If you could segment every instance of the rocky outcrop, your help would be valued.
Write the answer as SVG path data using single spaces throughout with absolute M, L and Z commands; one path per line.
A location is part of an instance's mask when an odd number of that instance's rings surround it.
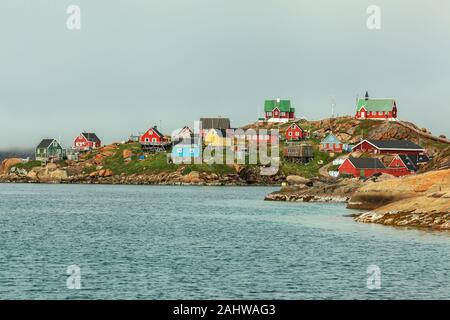
M 360 222 L 375 223 L 397 226 L 426 227 L 450 230 L 450 170 L 440 170 L 396 179 L 365 186 L 361 188 L 353 195 L 348 204 L 349 208 L 368 209 L 372 211 L 360 215 L 356 220 Z
M 339 180 L 323 179 L 305 179 L 305 180 L 294 178 L 290 178 L 290 184 L 282 186 L 281 190 L 272 193 L 266 196 L 264 200 L 271 201 L 285 201 L 308 202 L 347 202 L 351 195 L 364 183 L 357 179 L 343 179 Z
M 9 158 L 11 159 L 7 159 L 3 160 L 0 166 L 0 174 L 4 174 L 8 173 L 11 168 L 17 164 L 22 163 L 22 160 L 17 158 Z

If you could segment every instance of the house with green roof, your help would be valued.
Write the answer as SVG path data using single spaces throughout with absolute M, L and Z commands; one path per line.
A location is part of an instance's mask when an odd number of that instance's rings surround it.
M 393 99 L 370 99 L 367 91 L 364 99 L 358 99 L 356 111 L 356 118 L 359 119 L 389 120 L 395 120 L 397 117 L 397 110 L 396 101 Z
M 264 112 L 266 121 L 271 122 L 286 122 L 295 120 L 295 109 L 291 105 L 291 100 L 283 100 L 279 99 L 273 100 L 266 100 L 264 104 Z

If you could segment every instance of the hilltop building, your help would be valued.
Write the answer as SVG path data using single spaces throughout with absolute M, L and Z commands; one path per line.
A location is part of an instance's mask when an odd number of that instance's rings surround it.
M 73 146 L 74 149 L 80 151 L 86 151 L 98 148 L 102 147 L 101 146 L 101 141 L 95 133 L 90 133 L 82 132 L 81 134 L 74 139 Z
M 365 153 L 382 154 L 393 154 L 416 155 L 425 154 L 425 149 L 422 147 L 410 141 L 404 140 L 363 140 L 354 146 L 352 150 L 353 152 L 357 151 Z
M 295 120 L 295 108 L 292 108 L 290 100 L 280 100 L 279 98 L 275 100 L 266 100 L 264 106 L 265 120 L 269 122 L 286 122 Z
M 396 102 L 394 99 L 370 99 L 367 91 L 364 99 L 358 99 L 357 103 L 356 114 L 356 118 L 359 119 L 387 120 L 397 120 L 398 112 Z
M 35 157 L 37 161 L 47 162 L 56 161 L 62 160 L 64 155 L 64 151 L 62 147 L 59 142 L 55 139 L 43 139 L 36 148 Z
M 329 134 L 325 139 L 321 141 L 320 146 L 320 150 L 324 152 L 332 152 L 339 153 L 343 152 L 344 146 L 342 142 L 334 135 L 333 134 Z

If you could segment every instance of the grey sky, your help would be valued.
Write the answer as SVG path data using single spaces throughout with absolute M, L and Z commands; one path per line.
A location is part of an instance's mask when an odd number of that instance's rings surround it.
M 35 146 L 42 137 L 60 137 L 67 146 L 81 130 L 95 130 L 105 143 L 122 140 L 161 121 L 163 131 L 168 133 L 203 116 L 222 116 L 231 118 L 233 127 L 256 121 L 261 114 L 264 99 L 278 97 L 292 100 L 298 115 L 313 119 L 330 116 L 331 97 L 335 96 L 338 114 L 354 114 L 356 94 L 368 90 L 372 97 L 393 97 L 397 99 L 400 118 L 418 123 L 438 134 L 448 134 L 450 74 L 450 0 L 390 0 L 326 0 L 114 0 L 1 0 L 0 5 L 0 148 Z M 66 9 L 71 3 L 81 6 L 82 26 L 80 31 L 69 31 L 66 27 Z M 372 4 L 381 6 L 382 29 L 378 31 L 368 30 L 366 8 Z

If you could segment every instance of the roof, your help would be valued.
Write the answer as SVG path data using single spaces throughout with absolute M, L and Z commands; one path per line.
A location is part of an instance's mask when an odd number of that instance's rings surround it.
M 43 139 L 39 144 L 37 147 L 38 148 L 47 148 L 51 145 L 54 140 L 55 142 L 55 139 Z
M 377 148 L 381 150 L 399 150 L 420 151 L 424 151 L 424 148 L 410 141 L 406 140 L 363 140 L 363 141 L 356 145 L 355 147 L 365 141 L 366 141 L 371 144 Z
M 100 142 L 100 140 L 95 133 L 88 133 L 82 132 L 84 133 L 81 133 L 88 141 L 96 143 L 96 142 Z
M 351 158 L 351 157 L 347 159 L 358 169 L 384 169 L 385 165 L 377 158 Z
M 211 128 L 220 129 L 229 129 L 230 127 L 230 119 L 228 118 L 200 118 L 200 120 L 203 129 L 213 129 Z
M 413 171 L 417 171 L 418 169 L 418 164 L 421 163 L 425 163 L 429 161 L 430 160 L 428 156 L 426 155 L 399 155 L 400 158 L 408 169 L 409 170 Z
M 190 138 L 184 138 L 174 141 L 173 144 L 175 146 L 183 146 L 200 145 L 201 139 L 202 138 L 197 135 L 192 134 L 191 136 L 190 134 Z
M 332 134 L 330 134 L 323 140 L 322 140 L 321 144 L 342 144 L 337 137 Z
M 146 131 L 153 130 L 153 132 L 155 132 L 158 136 L 163 137 L 165 136 L 157 129 L 157 126 L 155 126 Z
M 278 100 L 266 100 L 264 104 L 264 111 L 267 112 L 271 112 L 276 108 L 277 108 L 282 112 L 295 112 L 295 109 L 291 107 L 291 103 L 290 100 L 282 100 L 276 99 Z
M 362 108 L 363 107 L 368 111 L 374 112 L 375 111 L 387 112 L 392 111 L 392 109 L 396 103 L 394 99 L 359 99 L 358 101 L 357 108 L 357 112 L 359 112 Z

